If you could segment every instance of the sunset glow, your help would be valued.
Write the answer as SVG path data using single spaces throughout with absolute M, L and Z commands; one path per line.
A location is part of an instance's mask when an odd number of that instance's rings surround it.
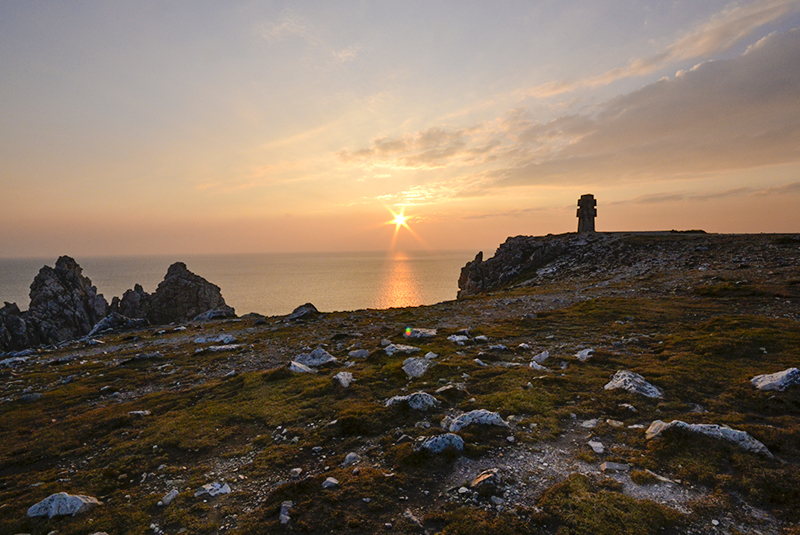
M 800 221 L 800 0 L 588 2 L 438 2 L 431 4 L 340 2 L 196 2 L 94 4 L 78 2 L 4 2 L 0 4 L 0 159 L 0 192 L 5 202 L 0 215 L 0 256 L 105 255 L 380 250 L 387 248 L 386 206 L 405 207 L 392 218 L 396 248 L 492 250 L 509 236 L 575 232 L 575 201 L 586 192 L 598 199 L 597 231 L 699 229 L 711 232 L 798 232 Z

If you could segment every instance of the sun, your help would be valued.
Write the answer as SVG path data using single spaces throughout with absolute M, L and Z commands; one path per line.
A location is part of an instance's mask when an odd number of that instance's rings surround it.
M 396 227 L 405 226 L 406 226 L 406 217 L 401 213 L 395 215 L 393 223 L 394 222 L 396 226 Z

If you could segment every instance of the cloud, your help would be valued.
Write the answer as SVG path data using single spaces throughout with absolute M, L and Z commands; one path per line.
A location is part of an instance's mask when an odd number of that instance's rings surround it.
M 789 13 L 800 9 L 800 3 L 796 0 L 766 0 L 745 5 L 731 4 L 724 10 L 654 55 L 644 58 L 634 58 L 625 67 L 617 67 L 599 75 L 580 80 L 547 82 L 525 92 L 529 96 L 544 98 L 572 91 L 584 87 L 594 87 L 606 85 L 620 79 L 646 75 L 668 66 L 679 61 L 696 58 L 706 58 L 729 49 L 761 27 Z
M 365 149 L 339 151 L 338 156 L 345 165 L 435 171 L 438 179 L 404 192 L 410 198 L 429 200 L 478 195 L 499 188 L 536 185 L 597 184 L 644 181 L 800 162 L 800 28 L 765 38 L 742 55 L 730 60 L 707 61 L 672 79 L 662 79 L 633 92 L 615 98 L 585 112 L 562 116 L 547 122 L 539 122 L 524 108 L 513 109 L 504 117 L 465 128 L 451 129 L 440 127 L 392 138 L 377 138 Z
M 635 204 L 636 205 L 649 204 L 672 203 L 679 201 L 704 201 L 743 197 L 758 197 L 779 195 L 796 194 L 800 193 L 800 181 L 791 183 L 761 188 L 741 187 L 720 191 L 700 193 L 689 193 L 685 192 L 671 193 L 658 193 L 639 196 L 631 199 L 607 202 L 603 204 L 610 206 Z
M 265 39 L 278 41 L 293 37 L 300 37 L 315 45 L 321 44 L 319 33 L 312 23 L 306 19 L 290 10 L 286 8 L 277 22 L 268 24 L 263 27 L 262 34 Z

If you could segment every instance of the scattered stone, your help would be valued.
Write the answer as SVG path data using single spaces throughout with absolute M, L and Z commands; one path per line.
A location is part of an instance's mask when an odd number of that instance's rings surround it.
M 212 335 L 196 337 L 193 341 L 196 344 L 206 344 L 210 343 L 228 345 L 238 342 L 237 338 L 229 334 L 219 334 L 217 335 Z
M 630 470 L 630 466 L 626 464 L 609 462 L 605 462 L 601 464 L 600 468 L 602 472 L 626 472 Z
M 496 344 L 488 346 L 488 350 L 492 351 L 501 352 L 508 351 L 508 347 L 502 344 Z
M 484 409 L 477 409 L 461 415 L 454 419 L 450 424 L 448 430 L 452 433 L 457 432 L 463 428 L 472 425 L 492 425 L 508 427 L 508 424 L 502 419 L 498 413 L 489 411 Z
M 541 364 L 545 361 L 550 357 L 550 352 L 546 350 L 541 352 L 533 357 L 533 361 L 537 363 L 537 364 Z
M 304 353 L 297 356 L 292 361 L 311 367 L 318 367 L 327 364 L 336 362 L 338 360 L 324 349 L 319 347 L 310 353 Z
M 342 388 L 348 388 L 355 380 L 352 373 L 346 372 L 339 372 L 334 376 L 334 380 L 336 380 Z
M 531 361 L 529 364 L 529 367 L 534 370 L 539 371 L 548 372 L 551 370 L 544 366 L 543 366 L 535 361 Z
M 501 483 L 498 468 L 493 468 L 484 471 L 474 478 L 470 484 L 470 488 L 474 491 L 483 496 L 490 496 L 496 492 Z
M 605 448 L 604 447 L 604 446 L 601 442 L 597 441 L 589 441 L 588 444 L 589 446 L 595 453 L 600 454 L 604 453 Z
M 478 358 L 474 358 L 476 359 L 473 359 L 476 364 L 482 367 L 484 367 L 488 366 L 487 364 Z
M 357 350 L 349 351 L 348 356 L 352 358 L 363 359 L 364 359 L 368 357 L 370 353 L 370 351 L 365 349 L 359 349 Z
M 797 368 L 790 368 L 783 371 L 770 374 L 759 375 L 752 378 L 751 382 L 758 390 L 770 390 L 783 391 L 789 387 L 800 384 L 800 370 Z
M 292 501 L 284 501 L 281 505 L 279 516 L 280 523 L 283 525 L 287 524 L 291 519 L 289 515 L 289 511 L 294 505 Z
M 465 345 L 469 340 L 469 337 L 464 335 L 452 335 L 447 337 L 447 340 L 461 346 Z
M 29 393 L 22 395 L 20 398 L 21 401 L 31 403 L 29 402 L 34 402 L 40 400 L 43 396 L 43 394 L 39 393 Z
M 212 482 L 214 483 L 205 484 L 193 494 L 196 497 L 203 495 L 208 495 L 212 497 L 223 494 L 229 494 L 231 490 L 230 486 L 226 483 Z
M 483 343 L 488 343 L 489 341 L 488 337 L 484 335 L 480 335 L 475 337 L 474 337 L 473 341 L 478 344 Z
M 300 477 L 303 471 L 303 469 L 298 467 L 299 468 L 294 468 L 290 470 L 290 477 L 296 479 Z
M 129 318 L 116 312 L 111 312 L 104 318 L 94 325 L 87 335 L 87 337 L 93 337 L 100 333 L 133 329 L 140 329 L 147 326 L 149 322 L 144 318 Z
M 303 364 L 291 360 L 288 367 L 291 372 L 298 373 L 317 373 L 317 371 Z
M 46 516 L 51 519 L 55 516 L 76 515 L 87 511 L 103 503 L 93 497 L 82 495 L 71 495 L 64 492 L 53 494 L 29 508 L 27 512 L 28 517 Z
M 575 356 L 579 361 L 584 362 L 590 359 L 594 355 L 595 349 L 589 348 L 576 352 Z
M 620 428 L 624 426 L 624 423 L 620 421 L 611 419 L 607 419 L 606 422 L 609 426 L 616 428 Z
M 195 316 L 192 321 L 199 322 L 220 320 L 232 318 L 236 318 L 235 308 L 226 305 L 221 305 Z
M 405 337 L 415 339 L 426 338 L 430 338 L 435 337 L 437 333 L 437 329 L 417 328 L 407 328 L 405 332 Z
M 628 403 L 623 403 L 619 405 L 619 406 L 628 410 L 632 412 L 637 412 L 637 409 L 632 405 Z
M 439 454 L 448 451 L 463 451 L 464 447 L 464 442 L 462 438 L 455 434 L 451 433 L 446 433 L 428 438 L 422 442 L 419 448 L 435 454 Z
M 595 428 L 599 424 L 599 420 L 597 419 L 591 419 L 589 420 L 584 421 L 579 425 L 584 428 L 590 429 Z
M 420 348 L 412 346 L 405 345 L 399 344 L 390 344 L 383 349 L 389 356 L 393 355 L 397 353 L 410 354 L 415 353 L 420 351 Z
M 321 314 L 312 303 L 306 303 L 294 309 L 292 313 L 285 318 L 284 322 L 301 321 L 305 321 L 317 318 Z
M 411 409 L 424 411 L 430 408 L 439 406 L 440 402 L 433 396 L 427 393 L 419 391 L 407 396 L 395 396 L 386 401 L 386 405 L 387 407 L 406 402 Z
M 328 477 L 322 484 L 322 488 L 324 489 L 328 489 L 333 488 L 339 485 L 339 481 L 335 478 L 331 477 Z
M 424 355 L 424 358 L 429 360 L 437 358 L 439 355 L 433 352 L 429 352 Z
M 149 416 L 151 415 L 151 411 L 147 410 L 135 410 L 133 411 L 129 411 L 128 414 L 132 416 L 143 417 Z
M 528 351 L 526 350 L 531 350 L 532 348 L 533 347 L 528 344 L 523 342 L 523 343 L 518 344 L 517 349 Z
M 341 465 L 343 467 L 347 467 L 352 465 L 360 461 L 360 457 L 357 453 L 353 452 L 349 453 L 348 453 L 343 462 Z
M 429 361 L 424 358 L 412 357 L 404 361 L 402 368 L 403 370 L 409 378 L 418 378 L 423 376 L 426 372 L 429 366 Z
M 649 440 L 660 436 L 666 432 L 672 430 L 695 433 L 731 442 L 744 450 L 771 458 L 773 457 L 771 453 L 762 443 L 755 439 L 746 432 L 715 424 L 688 424 L 682 421 L 677 420 L 667 423 L 656 419 L 649 427 L 646 432 L 646 438 Z
M 179 491 L 176 489 L 172 489 L 162 498 L 160 502 L 162 506 L 167 506 L 179 495 Z
M 622 389 L 635 394 L 640 394 L 650 398 L 662 398 L 662 390 L 649 383 L 640 375 L 627 370 L 620 370 L 615 373 L 610 382 L 604 386 L 604 390 Z

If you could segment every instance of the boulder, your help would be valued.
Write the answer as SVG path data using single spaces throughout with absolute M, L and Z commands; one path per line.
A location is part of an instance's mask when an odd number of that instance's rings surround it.
M 228 334 L 219 334 L 217 335 L 211 335 L 201 336 L 194 338 L 193 342 L 196 344 L 220 344 L 227 345 L 234 344 L 238 342 L 237 338 L 232 335 Z
M 423 338 L 430 338 L 435 337 L 437 333 L 437 329 L 421 328 L 407 328 L 404 334 L 408 338 L 416 339 Z
M 322 489 L 327 489 L 334 488 L 338 486 L 340 482 L 335 478 L 331 477 L 328 477 L 322 484 Z
M 24 350 L 34 344 L 29 341 L 28 325 L 22 313 L 16 304 L 5 302 L 4 306 L 0 310 L 0 352 Z
M 348 388 L 355 380 L 352 373 L 346 372 L 339 372 L 334 376 L 334 380 L 338 382 L 339 385 L 343 388 Z
M 360 461 L 360 456 L 355 452 L 351 452 L 346 455 L 344 460 L 341 464 L 342 467 L 347 467 L 352 465 Z
M 681 432 L 701 434 L 713 438 L 728 441 L 747 451 L 765 456 L 771 458 L 773 457 L 771 453 L 762 443 L 755 439 L 746 432 L 715 424 L 688 424 L 682 421 L 676 420 L 668 423 L 658 420 L 652 422 L 646 432 L 646 438 L 650 440 L 670 432 Z
M 335 362 L 338 360 L 334 357 L 323 348 L 319 347 L 310 353 L 304 353 L 297 356 L 293 359 L 294 362 L 311 367 L 316 367 Z
M 317 318 L 321 314 L 312 303 L 306 303 L 294 309 L 292 313 L 286 317 L 284 321 L 288 322 L 295 321 L 305 321 Z
M 425 440 L 420 444 L 419 449 L 430 452 L 430 453 L 439 454 L 448 451 L 463 451 L 464 447 L 464 442 L 462 438 L 455 434 L 451 433 L 446 433 L 431 437 Z
M 463 428 L 472 425 L 493 425 L 497 426 L 508 427 L 508 425 L 498 413 L 489 411 L 485 409 L 477 409 L 461 415 L 454 419 L 449 425 L 449 429 L 450 433 L 457 432 Z
M 751 382 L 757 389 L 767 391 L 769 390 L 782 391 L 789 387 L 796 385 L 800 385 L 800 370 L 797 368 L 791 368 L 778 372 L 770 374 L 759 375 L 752 378 Z
M 47 266 L 42 267 L 30 287 L 30 305 L 24 319 L 28 326 L 29 344 L 34 345 L 38 343 L 54 344 L 86 335 L 91 331 L 93 326 L 107 315 L 108 304 L 102 294 L 98 294 L 90 279 L 82 275 L 82 269 L 75 260 L 67 256 L 58 257 L 54 268 Z
M 369 350 L 363 349 L 359 349 L 348 352 L 348 356 L 352 358 L 363 359 L 364 359 L 369 356 L 370 352 Z
M 429 361 L 424 358 L 412 357 L 404 361 L 402 368 L 403 370 L 409 378 L 418 378 L 423 376 L 426 372 L 429 366 Z
M 76 515 L 87 511 L 103 503 L 93 497 L 82 495 L 71 495 L 64 492 L 53 494 L 29 508 L 27 512 L 28 517 L 46 516 L 51 519 L 55 516 Z
M 226 305 L 222 305 L 202 313 L 194 317 L 192 321 L 210 321 L 234 318 L 236 318 L 235 308 Z
M 390 344 L 383 349 L 389 356 L 399 353 L 410 354 L 415 353 L 420 351 L 420 348 L 412 346 L 405 345 L 399 344 Z
M 436 407 L 441 403 L 433 396 L 424 392 L 418 392 L 405 396 L 395 396 L 386 401 L 386 407 L 404 403 L 407 403 L 409 407 L 415 410 L 420 410 L 424 411 L 429 408 Z
M 604 390 L 622 389 L 635 394 L 640 394 L 652 398 L 662 398 L 662 391 L 658 388 L 649 383 L 640 375 L 627 370 L 620 370 L 613 375 L 610 382 L 604 386 Z

